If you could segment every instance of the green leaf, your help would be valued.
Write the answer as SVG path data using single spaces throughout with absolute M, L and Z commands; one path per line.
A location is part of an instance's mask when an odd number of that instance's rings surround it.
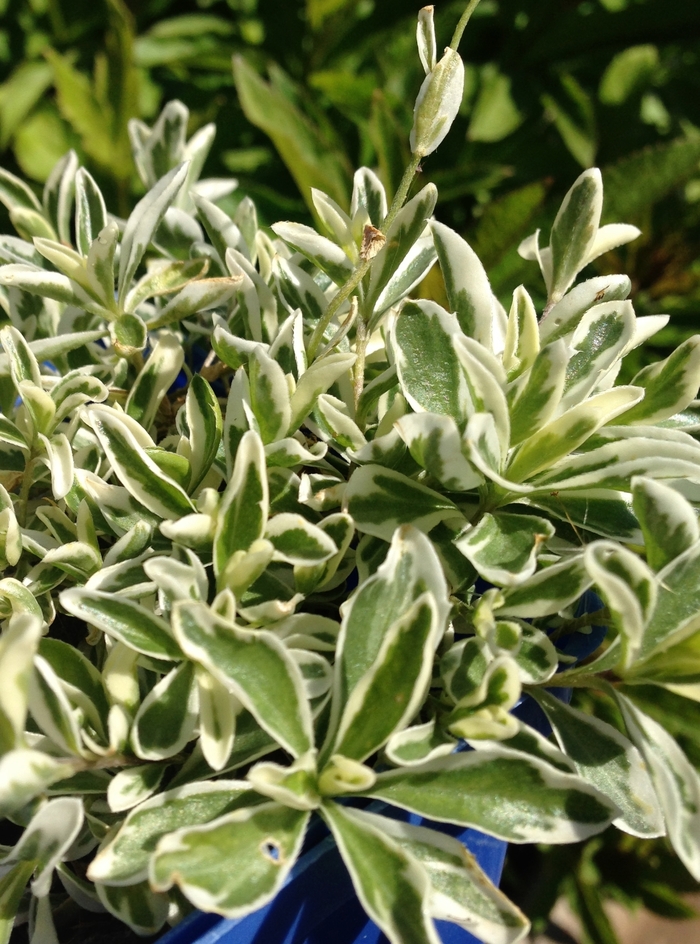
M 80 755 L 82 752 L 79 721 L 72 711 L 72 707 L 58 677 L 47 661 L 40 656 L 34 656 L 34 672 L 30 679 L 29 692 L 29 701 L 32 716 L 43 733 L 68 754 Z
M 120 771 L 110 779 L 107 791 L 107 801 L 111 812 L 122 812 L 131 809 L 146 800 L 156 792 L 166 771 L 166 766 L 152 763 L 141 766 L 130 767 Z
M 448 46 L 440 60 L 425 78 L 420 88 L 414 107 L 414 120 L 409 140 L 412 152 L 417 156 L 424 157 L 432 153 L 445 138 L 460 108 L 464 92 L 464 64 L 456 50 Z
M 639 402 L 644 395 L 641 388 L 633 386 L 620 386 L 595 395 L 571 408 L 560 417 L 549 422 L 521 445 L 508 465 L 507 476 L 515 482 L 521 482 L 531 477 L 572 452 L 602 426 L 622 414 L 632 405 Z
M 610 219 L 634 219 L 673 190 L 695 175 L 700 154 L 700 138 L 694 135 L 682 135 L 672 140 L 639 150 L 625 156 L 615 164 L 604 168 L 603 175 L 606 197 L 605 201 L 606 217 Z
M 679 345 L 669 357 L 645 368 L 634 378 L 634 383 L 645 389 L 643 400 L 621 415 L 617 419 L 618 424 L 655 425 L 685 409 L 696 397 L 700 383 L 700 336 L 696 335 Z
M 78 249 L 83 256 L 88 256 L 92 244 L 108 223 L 106 209 L 103 196 L 98 186 L 88 171 L 81 167 L 77 171 L 75 177 L 75 220 L 76 242 Z
M 310 196 L 311 187 L 319 187 L 341 205 L 347 205 L 345 160 L 323 140 L 317 131 L 304 116 L 276 87 L 265 82 L 258 76 L 242 56 L 235 56 L 233 65 L 235 82 L 241 106 L 248 120 L 270 137 L 296 182 L 300 191 L 313 211 Z
M 103 730 L 106 726 L 109 707 L 100 673 L 81 651 L 65 642 L 47 636 L 40 640 L 39 653 L 50 665 L 63 684 L 69 699 L 81 708 L 96 730 Z
M 374 670 L 380 655 L 386 647 L 408 645 L 404 634 L 415 620 L 418 637 L 424 641 L 430 636 L 436 645 L 433 634 L 443 630 L 448 614 L 447 589 L 439 560 L 429 540 L 413 527 L 404 527 L 395 532 L 386 559 L 372 576 L 365 580 L 344 611 L 342 626 L 336 653 L 336 681 L 332 712 L 331 731 L 333 737 L 342 711 L 359 685 L 369 698 L 381 693 L 383 675 L 377 676 L 376 695 L 371 691 Z M 415 610 L 416 603 L 427 590 L 432 596 L 431 604 L 424 610 L 424 602 Z M 399 708 L 401 718 L 406 704 L 389 708 L 390 715 Z M 347 708 L 349 722 L 357 708 Z M 421 674 L 420 665 L 414 665 L 413 671 Z M 409 662 L 416 654 L 404 653 Z M 366 695 L 359 693 L 354 701 L 363 699 Z M 437 604 L 437 614 L 433 615 L 433 606 Z M 425 623 L 429 609 L 431 618 Z M 377 718 L 377 725 L 386 723 Z
M 162 518 L 175 520 L 193 511 L 193 506 L 184 490 L 168 476 L 163 473 L 155 462 L 147 455 L 143 445 L 134 434 L 134 424 L 128 424 L 125 417 L 118 415 L 112 408 L 88 407 L 89 420 L 114 471 L 128 492 L 146 508 Z
M 59 240 L 67 246 L 71 243 L 71 214 L 75 191 L 75 178 L 79 164 L 77 154 L 72 149 L 63 156 L 53 168 L 45 184 L 43 196 L 44 211 L 55 227 Z
M 164 892 L 176 884 L 195 907 L 216 912 L 228 918 L 240 917 L 264 905 L 273 898 L 287 877 L 300 851 L 309 814 L 273 803 L 269 803 L 251 808 L 236 810 L 205 825 L 180 829 L 161 838 L 153 857 L 149 876 L 152 887 Z M 237 864 L 236 869 L 212 869 L 211 863 L 222 858 Z
M 41 637 L 43 620 L 30 612 L 12 618 L 0 637 L 0 748 L 4 751 L 23 746 L 28 700 L 28 689 L 32 672 L 33 659 Z
M 21 748 L 6 752 L 0 759 L 0 814 L 4 817 L 16 814 L 25 807 L 30 800 L 42 793 L 52 784 L 71 776 L 76 771 L 74 766 L 70 761 L 56 759 L 42 751 Z
M 651 570 L 632 552 L 613 541 L 597 541 L 587 546 L 584 553 L 584 562 L 606 603 L 614 624 L 622 638 L 622 669 L 628 669 L 634 663 L 642 647 L 646 626 L 654 610 L 657 598 L 657 583 Z
M 282 643 L 270 632 L 259 630 L 245 630 L 213 612 L 203 603 L 191 601 L 177 601 L 172 610 L 173 633 L 189 658 L 201 665 L 225 685 L 254 715 L 262 727 L 295 757 L 312 747 L 313 740 L 310 708 L 304 692 L 300 670 Z M 275 699 L 268 698 L 271 691 L 275 691 Z
M 511 78 L 501 72 L 494 63 L 486 63 L 481 70 L 481 86 L 471 114 L 467 135 L 470 141 L 493 142 L 500 141 L 516 130 L 523 120 L 523 116 L 515 104 L 511 92 Z
M 611 275 L 592 278 L 575 286 L 541 318 L 539 326 L 541 343 L 550 343 L 573 332 L 577 326 L 582 316 L 596 305 L 626 299 L 631 291 L 631 280 L 625 275 Z
M 615 698 L 624 718 L 630 738 L 642 754 L 652 779 L 665 819 L 669 838 L 678 856 L 696 881 L 700 875 L 700 777 L 676 742 L 661 725 L 640 710 L 624 695 L 615 692 Z
M 18 862 L 0 880 L 0 944 L 9 944 L 10 938 L 26 885 L 34 871 L 35 865 L 34 861 Z
M 61 605 L 70 613 L 138 652 L 157 659 L 182 660 L 182 652 L 172 636 L 168 624 L 143 606 L 123 597 L 114 594 L 74 587 L 62 592 L 60 596 Z
M 537 566 L 537 557 L 542 545 L 554 536 L 555 530 L 551 523 L 545 519 L 529 515 L 525 516 L 502 512 L 496 515 L 486 513 L 476 526 L 465 531 L 454 542 L 457 547 L 472 564 L 483 578 L 492 583 L 503 586 L 514 586 L 533 576 Z
M 519 843 L 533 842 L 564 843 L 581 840 L 602 831 L 617 814 L 617 808 L 592 787 L 575 775 L 564 773 L 538 759 L 501 755 L 496 747 L 488 750 L 450 755 L 407 770 L 396 770 L 379 774 L 375 785 L 367 794 L 432 819 L 478 829 L 508 841 Z
M 665 834 L 664 819 L 644 761 L 630 741 L 610 725 L 595 717 L 572 708 L 545 691 L 539 690 L 535 696 L 546 713 L 562 750 L 574 764 L 579 775 L 594 786 L 619 807 L 621 814 L 613 822 L 618 828 L 635 836 L 659 836 Z
M 580 597 L 593 582 L 584 565 L 582 554 L 546 567 L 537 572 L 526 581 L 514 587 L 508 588 L 504 591 L 504 605 L 498 611 L 499 616 L 513 615 L 525 618 L 537 617 L 556 613 Z
M 0 200 L 9 212 L 16 208 L 33 210 L 41 215 L 42 207 L 34 193 L 25 182 L 3 168 L 0 168 Z
M 444 224 L 432 221 L 430 225 L 439 259 L 449 303 L 464 334 L 478 342 L 490 351 L 493 347 L 493 327 L 495 320 L 495 300 L 484 268 L 476 254 L 466 241 Z
M 396 364 L 401 389 L 414 410 L 451 416 L 458 424 L 467 417 L 471 406 L 469 388 L 462 365 L 455 350 L 454 339 L 460 332 L 458 320 L 434 302 L 418 299 L 404 304 L 394 326 L 392 339 L 396 354 Z M 432 369 L 426 373 L 424 366 L 427 357 Z
M 175 323 L 202 312 L 225 305 L 239 288 L 242 281 L 240 276 L 232 277 L 202 278 L 189 281 L 168 304 L 164 306 L 148 324 L 149 330 Z
M 657 427 L 644 427 L 645 434 L 643 438 L 636 432 L 618 437 L 612 442 L 602 440 L 604 444 L 563 458 L 547 472 L 542 472 L 536 480 L 535 489 L 548 495 L 561 489 L 604 488 L 623 490 L 628 489 L 631 477 L 641 475 L 662 479 L 687 479 L 693 483 L 698 477 L 698 456 L 696 443 L 673 440 L 666 434 L 674 432 Z M 627 427 L 616 427 L 624 431 Z
M 345 491 L 345 505 L 358 530 L 389 541 L 399 526 L 409 524 L 427 532 L 442 520 L 455 517 L 458 513 L 455 505 L 445 497 L 395 471 L 375 465 L 365 465 L 354 472 Z
M 533 364 L 508 391 L 508 399 L 510 415 L 510 442 L 514 447 L 536 433 L 550 420 L 560 404 L 564 388 L 569 360 L 569 352 L 564 341 L 560 339 L 544 347 L 537 355 Z
M 302 515 L 283 512 L 272 517 L 268 523 L 265 532 L 265 537 L 275 548 L 275 559 L 296 565 L 305 566 L 324 563 L 337 553 L 338 549 L 334 541 L 326 531 L 306 520 Z
M 249 429 L 242 437 L 236 455 L 233 472 L 222 498 L 214 542 L 214 569 L 217 576 L 223 574 L 229 561 L 237 551 L 248 550 L 253 542 L 263 537 L 269 510 L 269 497 L 263 444 L 258 434 Z
M 573 282 L 579 271 L 585 266 L 599 226 L 602 207 L 603 186 L 600 171 L 594 168 L 586 171 L 579 176 L 566 195 L 553 224 L 550 239 L 551 263 L 551 279 L 548 284 L 550 302 L 559 301 Z
M 205 759 L 212 769 L 216 771 L 222 770 L 231 754 L 236 734 L 236 717 L 242 707 L 221 682 L 205 670 L 198 668 L 196 674 L 199 703 L 199 720 L 200 736 L 199 743 Z
M 640 476 L 632 479 L 633 505 L 634 511 L 643 532 L 647 562 L 654 571 L 659 570 L 688 549 L 700 539 L 700 531 L 694 509 L 676 490 L 660 482 Z
M 2 864 L 12 864 L 19 861 L 31 861 L 37 873 L 31 887 L 33 894 L 37 897 L 43 897 L 48 894 L 53 876 L 53 869 L 65 856 L 80 832 L 84 817 L 82 801 L 79 797 L 62 797 L 47 801 L 35 814 L 16 845 L 2 860 Z
M 162 332 L 148 359 L 130 389 L 125 406 L 125 412 L 147 430 L 152 424 L 163 399 L 182 367 L 184 360 L 184 352 L 180 342 L 176 336 L 167 332 Z
M 570 341 L 573 352 L 568 363 L 563 394 L 559 410 L 562 412 L 582 401 L 603 379 L 609 369 L 613 369 L 622 355 L 627 349 L 635 331 L 636 321 L 631 302 L 624 301 L 597 305 L 583 316 Z
M 469 491 L 483 483 L 482 475 L 476 471 L 463 454 L 461 438 L 457 424 L 452 417 L 431 413 L 416 413 L 405 415 L 395 422 L 395 427 L 408 447 L 413 458 L 449 491 Z
M 164 895 L 154 894 L 148 883 L 144 882 L 126 887 L 115 887 L 96 884 L 96 890 L 100 901 L 109 912 L 141 936 L 150 936 L 161 929 L 168 916 L 168 898 Z
M 453 753 L 458 742 L 436 727 L 435 719 L 423 724 L 414 725 L 397 732 L 391 736 L 384 749 L 387 756 L 391 762 L 397 766 L 406 767 L 415 766 L 438 757 Z
M 353 271 L 353 263 L 344 250 L 327 238 L 321 235 L 310 227 L 300 223 L 284 221 L 273 224 L 272 228 L 276 235 L 282 239 L 292 248 L 303 255 L 338 284 L 342 285 Z M 314 188 L 310 191 L 313 196 Z
M 385 189 L 380 179 L 370 168 L 362 167 L 355 172 L 353 179 L 353 189 L 350 212 L 351 217 L 355 218 L 360 211 L 365 211 L 370 223 L 379 229 L 387 214 L 387 201 Z
M 249 355 L 250 404 L 257 421 L 263 443 L 268 444 L 283 437 L 289 429 L 291 418 L 291 410 L 289 389 L 283 370 L 276 361 L 267 354 L 261 345 L 257 345 Z
M 138 883 L 147 879 L 149 860 L 160 838 L 177 829 L 206 823 L 239 808 L 255 803 L 255 794 L 246 781 L 221 780 L 190 783 L 164 792 L 143 802 L 129 813 L 115 835 L 110 835 L 89 865 L 88 876 L 92 881 L 116 887 Z
M 322 808 L 322 814 L 332 832 L 352 879 L 355 890 L 366 912 L 387 936 L 391 944 L 439 944 L 439 938 L 426 907 L 431 888 L 427 873 L 401 846 L 397 841 L 386 834 L 381 827 L 384 820 L 328 801 Z
M 194 665 L 185 662 L 172 670 L 158 682 L 143 700 L 134 720 L 131 736 L 131 742 L 136 755 L 145 760 L 159 760 L 178 754 L 194 736 L 198 712 L 197 690 L 194 683 Z
M 521 681 L 525 684 L 540 684 L 553 676 L 557 670 L 558 656 L 555 646 L 544 632 L 523 622 L 520 626 L 522 634 L 519 649 L 512 655 L 519 669 Z M 500 627 L 500 621 L 495 627 Z
M 630 47 L 615 55 L 607 67 L 601 78 L 598 92 L 600 100 L 607 105 L 619 105 L 625 102 L 633 92 L 647 83 L 658 66 L 659 60 L 658 50 L 655 46 L 648 44 Z
M 387 306 L 379 301 L 389 281 L 425 229 L 426 223 L 434 211 L 437 198 L 437 190 L 433 184 L 428 184 L 401 209 L 386 234 L 386 243 L 373 260 L 369 288 L 364 303 L 364 309 L 368 314 L 374 312 L 375 319 Z
M 223 420 L 218 400 L 210 384 L 199 374 L 195 374 L 190 383 L 187 394 L 185 407 L 190 446 L 190 472 L 189 490 L 192 494 L 205 478 L 216 456 L 223 433 Z
M 299 810 L 315 810 L 321 804 L 317 789 L 316 760 L 315 749 L 298 758 L 294 763 L 287 767 L 271 762 L 262 762 L 255 765 L 247 774 L 247 778 L 259 793 L 287 806 Z
M 429 592 L 420 596 L 405 613 L 393 622 L 386 632 L 376 655 L 374 665 L 358 679 L 349 696 L 340 719 L 333 752 L 362 761 L 380 748 L 392 734 L 406 726 L 415 715 L 423 701 L 431 679 L 433 655 L 445 629 L 437 604 Z M 344 659 L 349 648 L 346 644 L 343 653 Z
M 349 353 L 332 353 L 316 360 L 301 376 L 291 399 L 292 417 L 289 428 L 290 433 L 296 431 L 303 421 L 314 408 L 318 398 L 321 394 L 326 393 L 337 380 L 350 371 L 355 362 L 356 355 Z
M 529 924 L 525 916 L 490 881 L 480 868 L 471 853 L 457 840 L 439 831 L 398 821 L 366 812 L 352 811 L 363 821 L 374 824 L 386 836 L 390 837 L 427 871 L 431 887 L 428 899 L 428 913 L 435 919 L 451 921 L 489 944 L 515 944 L 527 931 Z
M 205 274 L 208 268 L 208 259 L 196 258 L 184 261 L 162 262 L 151 267 L 129 292 L 124 303 L 124 307 L 127 312 L 134 312 L 146 299 L 180 291 L 191 281 L 199 279 Z
M 513 292 L 513 299 L 507 322 L 503 354 L 503 367 L 507 371 L 509 379 L 517 376 L 532 366 L 540 350 L 540 343 L 536 310 L 527 290 L 521 285 Z
M 642 643 L 640 658 L 645 659 L 662 652 L 692 635 L 696 629 L 698 608 L 700 607 L 700 545 L 695 543 L 680 555 L 668 563 L 657 575 L 657 593 L 656 606 L 646 627 Z
M 173 202 L 184 182 L 187 172 L 187 164 L 181 164 L 163 176 L 137 205 L 127 221 L 122 240 L 119 266 L 118 295 L 119 304 L 123 303 L 139 264 L 151 240 L 167 209 Z
M 36 356 L 19 330 L 10 325 L 6 325 L 0 332 L 0 337 L 14 382 L 18 386 L 23 381 L 27 381 L 41 389 L 41 376 Z

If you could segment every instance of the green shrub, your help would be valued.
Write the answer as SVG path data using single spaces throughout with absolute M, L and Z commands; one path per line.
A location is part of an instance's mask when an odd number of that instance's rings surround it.
M 378 176 L 366 167 L 356 172 L 349 212 L 318 189 L 311 196 L 325 233 L 289 220 L 260 230 L 253 201 L 243 199 L 232 219 L 216 205 L 227 184 L 199 178 L 213 130 L 186 139 L 187 108 L 171 101 L 153 126 L 130 123 L 134 162 L 148 192 L 125 221 L 109 215 L 95 180 L 70 152 L 50 175 L 41 200 L 17 176 L 1 172 L 0 195 L 20 236 L 0 236 L 2 303 L 7 322 L 0 331 L 0 545 L 5 573 L 0 583 L 0 811 L 25 832 L 4 854 L 2 933 L 6 940 L 28 881 L 37 920 L 50 922 L 49 893 L 54 870 L 75 900 L 93 899 L 141 933 L 152 933 L 193 906 L 235 917 L 271 900 L 296 861 L 310 816 L 321 815 L 337 841 L 364 907 L 394 944 L 437 941 L 433 918 L 453 920 L 494 944 L 522 938 L 528 922 L 450 837 L 337 802 L 349 796 L 380 799 L 436 819 L 473 827 L 515 843 L 577 841 L 614 824 L 636 837 L 667 835 L 692 876 L 700 877 L 700 778 L 668 730 L 639 707 L 634 693 L 642 682 L 686 699 L 697 697 L 700 446 L 697 442 L 700 338 L 693 338 L 625 384 L 615 384 L 624 359 L 667 322 L 664 316 L 636 318 L 623 274 L 575 281 L 591 260 L 639 235 L 634 226 L 602 223 L 602 175 L 587 169 L 566 193 L 545 247 L 537 231 L 519 250 L 541 268 L 547 301 L 540 319 L 528 291 L 518 286 L 508 313 L 499 305 L 476 253 L 456 232 L 433 218 L 438 192 L 431 182 L 410 197 L 415 171 L 445 136 L 462 100 L 463 67 L 455 48 L 473 3 L 438 61 L 431 13 L 419 15 L 419 50 L 426 74 L 416 102 L 410 162 L 390 207 Z M 579 667 L 562 651 L 568 634 L 606 624 L 608 637 L 590 662 Z M 556 745 L 510 713 L 524 694 L 538 701 L 554 728 Z M 448 307 L 409 296 L 438 260 Z M 572 686 L 601 693 L 588 714 L 565 706 L 547 690 Z M 592 586 L 605 602 L 597 612 L 578 617 L 576 607 Z

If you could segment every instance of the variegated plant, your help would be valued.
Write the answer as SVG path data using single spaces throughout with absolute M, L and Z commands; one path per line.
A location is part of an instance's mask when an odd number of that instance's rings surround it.
M 417 165 L 442 141 L 461 101 L 463 70 L 456 48 L 472 2 L 443 58 L 437 60 L 431 7 L 420 12 L 417 41 L 427 75 L 416 105 L 412 162 L 391 207 L 374 171 L 359 169 L 347 211 L 321 192 L 312 194 L 323 233 L 291 221 L 260 230 L 254 205 L 245 197 L 232 220 L 215 202 L 234 182 L 197 182 L 212 129 L 186 143 L 184 106 L 171 102 L 153 128 L 133 126 L 134 159 L 149 191 L 125 222 L 109 215 L 95 181 L 71 153 L 57 167 L 41 200 L 11 173 L 0 173 L 0 194 L 20 235 L 0 237 L 2 326 L 0 365 L 0 811 L 26 831 L 16 845 L 2 849 L 0 941 L 7 941 L 15 914 L 27 910 L 38 935 L 50 933 L 49 890 L 55 870 L 67 894 L 151 934 L 193 906 L 229 916 L 243 915 L 273 898 L 295 864 L 310 818 L 320 816 L 334 835 L 363 905 L 393 944 L 438 942 L 434 918 L 456 922 L 492 944 L 509 944 L 526 935 L 527 920 L 486 878 L 455 838 L 396 818 L 397 808 L 518 842 L 574 842 L 614 824 L 637 837 L 667 834 L 691 873 L 700 880 L 700 778 L 670 735 L 635 704 L 636 684 L 663 686 L 686 698 L 700 700 L 700 442 L 700 415 L 694 402 L 700 380 L 700 337 L 622 385 L 615 384 L 624 357 L 665 324 L 664 316 L 636 318 L 625 275 L 575 280 L 592 258 L 637 236 L 633 226 L 601 225 L 602 187 L 599 171 L 585 171 L 567 194 L 545 247 L 537 233 L 520 250 L 541 267 L 549 300 L 540 318 L 525 288 L 516 288 L 509 313 L 494 297 L 478 257 L 457 233 L 433 219 L 437 192 L 431 183 L 406 202 Z M 617 709 L 601 720 L 566 705 L 549 691 L 575 686 L 597 688 Z M 568 639 L 606 624 L 607 639 L 583 666 L 565 652 Z M 555 733 L 547 739 L 510 711 L 524 698 L 539 702 Z M 449 307 L 409 295 L 438 261 Z M 604 600 L 597 612 L 582 616 L 576 606 L 591 587 Z

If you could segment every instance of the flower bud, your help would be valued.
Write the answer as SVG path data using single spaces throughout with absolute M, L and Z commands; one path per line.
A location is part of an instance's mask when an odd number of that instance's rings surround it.
M 427 75 L 419 91 L 414 108 L 414 122 L 410 137 L 411 150 L 416 156 L 424 157 L 433 152 L 445 138 L 457 114 L 462 101 L 464 85 L 464 66 L 461 58 L 455 50 L 447 47 L 443 56 L 432 71 Z

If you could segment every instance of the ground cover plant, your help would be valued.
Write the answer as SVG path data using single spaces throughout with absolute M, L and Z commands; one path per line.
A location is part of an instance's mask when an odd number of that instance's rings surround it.
M 417 37 L 425 78 L 416 100 L 408 166 L 391 204 L 372 169 L 357 170 L 349 207 L 314 189 L 312 198 L 324 232 L 287 220 L 261 230 L 253 201 L 243 200 L 232 219 L 216 205 L 224 184 L 199 178 L 215 130 L 208 126 L 187 141 L 187 109 L 172 101 L 153 125 L 130 124 L 134 160 L 148 192 L 125 221 L 108 213 L 96 182 L 71 152 L 56 166 L 40 199 L 19 177 L 2 172 L 0 194 L 18 235 L 0 237 L 3 326 L 0 330 L 0 531 L 4 572 L 0 584 L 0 810 L 21 835 L 2 850 L 0 929 L 7 940 L 16 912 L 27 913 L 36 942 L 51 934 L 51 906 L 64 894 L 91 908 L 104 908 L 142 934 L 154 933 L 195 906 L 229 916 L 243 915 L 273 898 L 295 863 L 311 817 L 321 816 L 337 842 L 363 906 L 394 944 L 438 941 L 433 919 L 453 920 L 492 944 L 523 938 L 528 921 L 486 878 L 456 839 L 367 809 L 373 799 L 433 820 L 475 827 L 513 843 L 577 841 L 614 825 L 637 838 L 667 835 L 691 875 L 700 879 L 700 778 L 670 732 L 638 704 L 651 685 L 674 697 L 677 717 L 697 695 L 700 540 L 696 511 L 700 473 L 696 395 L 700 378 L 700 340 L 694 337 L 623 385 L 616 382 L 624 360 L 666 323 L 665 315 L 636 317 L 624 274 L 575 281 L 591 260 L 639 235 L 629 224 L 600 224 L 604 194 L 599 171 L 587 170 L 571 185 L 546 240 L 538 231 L 521 244 L 520 254 L 541 270 L 546 301 L 540 314 L 522 285 L 503 310 L 473 249 L 435 216 L 436 187 L 414 185 L 417 169 L 445 139 L 462 99 L 464 68 L 457 49 L 472 3 L 439 59 L 431 7 L 419 14 Z M 511 712 L 523 697 L 538 702 L 555 731 L 549 740 Z M 444 280 L 447 307 L 411 295 L 436 263 Z M 549 691 L 572 686 L 596 692 L 588 713 L 568 707 Z M 582 666 L 565 650 L 573 633 L 593 634 L 599 650 Z M 603 603 L 583 615 L 578 605 L 592 587 Z

